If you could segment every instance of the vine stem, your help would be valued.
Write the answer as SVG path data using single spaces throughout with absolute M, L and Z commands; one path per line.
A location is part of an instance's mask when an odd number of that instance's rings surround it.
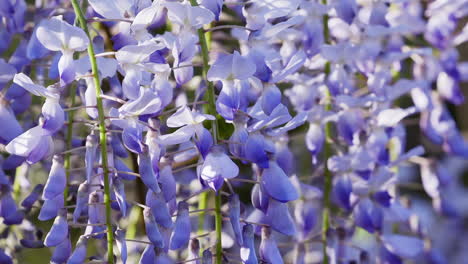
M 104 176 L 104 197 L 106 221 L 107 233 L 107 264 L 114 264 L 113 244 L 114 240 L 112 228 L 111 215 L 111 201 L 110 188 L 109 173 L 107 151 L 107 140 L 104 109 L 101 94 L 101 89 L 99 76 L 97 63 L 93 44 L 87 25 L 87 21 L 81 8 L 77 0 L 71 0 L 72 5 L 81 27 L 85 32 L 89 39 L 88 51 L 96 93 L 96 97 L 98 112 L 99 128 L 100 140 L 101 164 Z
M 217 194 L 215 198 L 215 225 L 217 242 L 216 245 L 216 262 L 217 264 L 221 264 L 222 262 L 222 245 L 221 241 L 222 235 L 222 222 L 223 220 L 221 212 L 221 195 Z
M 198 29 L 198 34 L 201 51 L 203 65 L 202 70 L 202 78 L 206 81 L 207 89 L 207 96 L 208 105 L 207 103 L 208 114 L 215 116 L 215 119 L 212 121 L 211 128 L 213 134 L 214 144 L 216 145 L 218 141 L 218 130 L 219 132 L 218 122 L 216 116 L 215 95 L 214 87 L 213 83 L 207 80 L 207 75 L 209 68 L 209 46 L 211 38 L 210 32 L 205 33 L 203 28 Z M 216 194 L 215 203 L 215 218 L 216 240 L 216 264 L 222 264 L 222 241 L 221 237 L 222 231 L 221 197 L 221 194 Z M 200 195 L 199 209 L 206 209 L 208 198 L 208 192 L 205 192 Z M 199 225 L 198 234 L 203 232 L 205 212 L 202 212 L 199 217 Z M 198 4 L 196 0 L 190 0 L 191 6 L 197 6 Z
M 325 136 L 324 155 L 324 192 L 323 201 L 324 205 L 322 216 L 322 229 L 323 253 L 323 264 L 329 264 L 329 259 L 327 253 L 327 232 L 330 227 L 330 214 L 331 206 L 330 199 L 332 187 L 332 176 L 331 172 L 328 167 L 328 159 L 332 156 L 332 151 L 330 142 L 331 136 L 331 122 L 326 122 L 324 129 Z M 322 20 L 324 40 L 326 44 L 330 44 L 330 37 L 329 33 L 328 22 L 329 18 L 328 13 L 324 13 Z M 331 110 L 331 106 L 330 102 L 331 96 L 329 89 L 326 89 L 326 97 L 327 101 L 325 106 L 325 110 L 329 111 Z M 329 74 L 330 74 L 331 68 L 330 62 L 326 62 L 324 70 L 325 76 L 325 82 Z M 322 5 L 327 5 L 327 0 L 322 0 Z

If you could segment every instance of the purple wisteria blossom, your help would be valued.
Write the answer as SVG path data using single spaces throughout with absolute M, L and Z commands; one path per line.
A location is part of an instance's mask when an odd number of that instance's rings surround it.
M 468 200 L 466 181 L 468 149 L 464 111 L 467 78 L 468 5 L 466 0 L 396 1 L 332 0 L 76 0 L 4 0 L 0 2 L 0 138 L 3 154 L 0 160 L 0 263 L 77 263 L 163 263 L 217 264 L 226 263 L 298 263 L 466 263 L 468 249 L 462 238 L 467 234 Z

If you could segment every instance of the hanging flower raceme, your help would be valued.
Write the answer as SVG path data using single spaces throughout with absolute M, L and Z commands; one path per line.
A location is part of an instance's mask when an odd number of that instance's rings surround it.
M 43 248 L 51 248 L 51 263 L 105 262 L 110 263 L 261 263 L 464 263 L 468 253 L 459 239 L 467 227 L 457 224 L 466 216 L 466 186 L 462 185 L 468 151 L 463 118 L 457 109 L 466 101 L 463 88 L 468 76 L 468 63 L 463 61 L 468 28 L 464 23 L 468 14 L 466 1 L 333 1 L 267 0 L 236 2 L 217 0 L 158 0 L 89 0 L 85 11 L 77 0 L 64 4 L 54 1 L 1 0 L 0 6 L 0 141 L 6 154 L 0 163 L 0 263 L 15 263 Z

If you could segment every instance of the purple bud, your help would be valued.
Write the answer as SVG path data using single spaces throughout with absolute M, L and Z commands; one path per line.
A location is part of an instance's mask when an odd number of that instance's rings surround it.
M 88 135 L 86 139 L 86 147 L 85 158 L 86 176 L 87 182 L 90 183 L 92 182 L 92 178 L 94 170 L 94 166 L 96 159 L 96 154 L 98 145 L 99 145 L 97 136 L 92 133 L 92 134 Z
M 155 262 L 155 258 L 156 256 L 154 250 L 154 246 L 152 245 L 147 245 L 141 256 L 140 261 L 139 259 L 139 264 L 154 264 Z
M 172 168 L 170 164 L 164 164 L 161 169 L 159 173 L 159 177 L 158 180 L 161 185 L 161 189 L 163 194 L 166 201 L 169 201 L 176 198 L 176 182 L 172 173 Z
M 85 236 L 80 236 L 80 237 L 76 245 L 75 249 L 68 260 L 67 264 L 81 264 L 85 262 L 87 253 L 87 246 L 88 238 Z
M 115 231 L 116 241 L 116 243 L 118 248 L 120 252 L 122 263 L 125 264 L 127 259 L 127 248 L 125 238 L 125 231 L 119 228 Z
M 83 182 L 85 183 L 80 184 L 78 188 L 76 200 L 76 205 L 73 214 L 73 221 L 76 223 L 81 215 L 83 211 L 87 209 L 87 204 L 89 197 L 89 186 L 87 182 Z
M 242 237 L 240 219 L 240 203 L 239 196 L 236 194 L 232 194 L 229 198 L 229 216 L 230 222 L 234 232 L 238 245 L 241 246 L 243 245 L 243 241 Z
M 114 193 L 118 204 L 123 217 L 126 217 L 127 213 L 127 208 L 125 190 L 124 188 L 125 186 L 121 179 L 119 177 L 115 177 L 114 179 L 113 186 Z
M 54 264 L 59 264 L 66 263 L 70 256 L 72 252 L 72 246 L 69 237 L 68 237 L 62 241 L 59 245 L 57 245 L 51 258 L 51 263 Z
M 106 230 L 105 229 L 104 225 L 106 221 L 105 214 L 105 206 L 103 202 L 104 201 L 102 192 L 96 191 L 89 194 L 88 207 L 88 223 L 93 225 L 86 226 L 85 235 L 96 233 Z M 104 233 L 99 235 L 95 236 L 96 238 L 100 239 L 104 237 Z
M 244 264 L 257 264 L 258 262 L 255 250 L 254 231 L 254 227 L 250 224 L 246 224 L 248 225 L 244 225 L 242 232 L 243 238 L 243 244 L 240 250 L 240 256 Z
M 61 194 L 49 200 L 44 200 L 44 203 L 40 211 L 38 218 L 39 220 L 44 221 L 51 219 L 57 216 L 60 209 L 63 208 L 64 204 L 64 197 L 62 192 Z
M 150 207 L 156 222 L 160 225 L 166 228 L 171 228 L 173 223 L 172 218 L 167 205 L 166 201 L 163 196 L 162 192 L 158 193 L 154 193 L 153 191 L 149 190 L 148 191 L 146 195 L 146 205 Z
M 53 247 L 58 245 L 64 241 L 67 238 L 68 234 L 67 212 L 65 209 L 61 209 L 58 216 L 56 217 L 52 226 L 44 241 L 44 245 L 48 247 Z
M 176 250 L 186 246 L 190 240 L 191 226 L 188 208 L 188 204 L 182 200 L 178 205 L 177 216 L 174 227 L 174 230 L 171 237 L 170 248 L 172 250 Z
M 154 192 L 157 193 L 161 192 L 161 190 L 159 186 L 157 178 L 153 169 L 153 168 L 150 156 L 148 150 L 148 148 L 145 144 L 142 149 L 142 152 L 138 154 L 139 160 L 139 173 L 141 177 L 141 179 L 146 186 Z
M 323 128 L 319 125 L 314 123 L 310 123 L 309 126 L 305 139 L 306 145 L 308 149 L 311 153 L 314 158 L 314 163 L 316 159 L 316 157 L 321 151 L 325 142 L 325 136 L 323 130 Z
M 259 251 L 260 249 L 260 256 L 261 260 L 266 262 L 269 263 L 281 264 L 283 263 L 283 259 L 275 241 L 271 233 L 271 231 L 270 227 L 263 226 L 262 229 L 261 241 Z
M 213 262 L 213 255 L 209 249 L 207 249 L 203 251 L 202 255 L 202 259 L 201 264 L 212 264 Z
M 157 224 L 153 215 L 150 208 L 145 208 L 143 212 L 144 219 L 145 225 L 146 233 L 149 239 L 156 248 L 164 248 L 164 240 L 162 234 L 161 234 Z
M 42 197 L 46 200 L 48 199 L 52 199 L 61 194 L 63 194 L 63 192 L 66 187 L 66 175 L 63 161 L 63 157 L 58 155 L 54 155 L 52 162 L 52 167 L 51 167 L 48 179 L 45 185 Z
M 32 208 L 33 204 L 38 200 L 43 190 L 44 186 L 45 185 L 39 184 L 37 184 L 33 189 L 31 193 L 22 201 L 21 206 L 28 210 Z

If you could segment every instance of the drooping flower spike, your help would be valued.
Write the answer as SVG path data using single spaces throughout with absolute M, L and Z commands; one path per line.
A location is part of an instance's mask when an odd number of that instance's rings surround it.
M 332 1 L 270 0 L 244 1 L 200 0 L 162 1 L 138 0 L 89 0 L 85 11 L 77 0 L 65 5 L 52 1 L 1 0 L 0 6 L 0 124 L 0 140 L 5 153 L 0 172 L 0 220 L 3 224 L 0 237 L 0 263 L 14 263 L 44 247 L 54 247 L 50 263 L 104 262 L 109 263 L 260 263 L 404 263 L 462 263 L 467 257 L 464 247 L 442 247 L 458 243 L 466 227 L 458 224 L 466 214 L 466 189 L 461 178 L 467 167 L 463 159 L 468 157 L 463 118 L 458 109 L 465 101 L 464 84 L 468 79 L 468 63 L 463 61 L 468 28 L 464 23 L 468 14 L 466 1 Z M 88 241 L 99 249 L 88 253 Z

